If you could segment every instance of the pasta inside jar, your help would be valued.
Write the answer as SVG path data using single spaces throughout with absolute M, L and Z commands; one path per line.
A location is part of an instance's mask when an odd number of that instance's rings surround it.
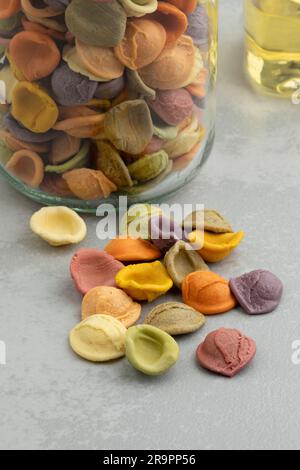
M 217 40 L 217 2 L 212 0 L 8 0 L 0 3 L 0 51 L 1 55 L 0 84 L 0 171 L 17 189 L 33 199 L 46 204 L 62 204 L 80 210 L 93 212 L 102 201 L 117 203 L 119 194 L 128 195 L 131 203 L 159 198 L 178 189 L 196 174 L 196 170 L 210 153 L 214 135 L 214 89 L 216 74 Z M 13 165 L 20 150 L 25 155 L 22 162 Z

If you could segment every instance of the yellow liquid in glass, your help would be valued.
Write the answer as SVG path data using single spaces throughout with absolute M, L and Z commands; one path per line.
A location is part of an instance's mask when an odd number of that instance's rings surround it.
M 264 93 L 285 97 L 290 97 L 295 93 L 300 93 L 300 0 L 245 0 L 245 7 L 246 51 L 245 62 L 247 73 L 252 84 L 260 91 Z

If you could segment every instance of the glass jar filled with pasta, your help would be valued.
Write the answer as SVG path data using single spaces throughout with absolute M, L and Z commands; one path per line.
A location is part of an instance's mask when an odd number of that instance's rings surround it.
M 1 55 L 0 76 L 0 171 L 15 188 L 38 202 L 50 205 L 65 205 L 85 212 L 94 212 L 101 203 L 109 201 L 117 206 L 119 195 L 127 195 L 131 203 L 159 199 L 188 183 L 208 156 L 213 143 L 215 115 L 215 90 L 217 55 L 217 0 L 0 0 L 0 51 Z

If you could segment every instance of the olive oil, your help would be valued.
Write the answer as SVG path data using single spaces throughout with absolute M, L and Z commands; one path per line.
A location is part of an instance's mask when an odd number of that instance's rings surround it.
M 246 45 L 245 65 L 248 77 L 255 88 L 264 93 L 285 97 L 290 97 L 298 92 L 300 96 L 300 0 L 244 0 L 245 4 L 245 23 L 246 35 L 245 39 Z

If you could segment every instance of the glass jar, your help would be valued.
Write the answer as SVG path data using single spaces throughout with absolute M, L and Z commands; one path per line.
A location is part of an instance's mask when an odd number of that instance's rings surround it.
M 178 189 L 191 180 L 210 153 L 214 137 L 216 64 L 217 60 L 217 0 L 81 0 L 7 0 L 0 3 L 0 45 L 1 59 L 0 82 L 1 106 L 0 141 L 0 171 L 15 188 L 30 198 L 47 205 L 65 205 L 84 212 L 94 212 L 102 201 L 118 204 L 118 195 L 127 195 L 130 203 L 158 200 Z
M 245 0 L 245 12 L 246 50 L 245 63 L 247 74 L 252 85 L 259 91 L 264 93 L 288 98 L 294 95 L 298 99 L 300 95 L 300 0 Z

